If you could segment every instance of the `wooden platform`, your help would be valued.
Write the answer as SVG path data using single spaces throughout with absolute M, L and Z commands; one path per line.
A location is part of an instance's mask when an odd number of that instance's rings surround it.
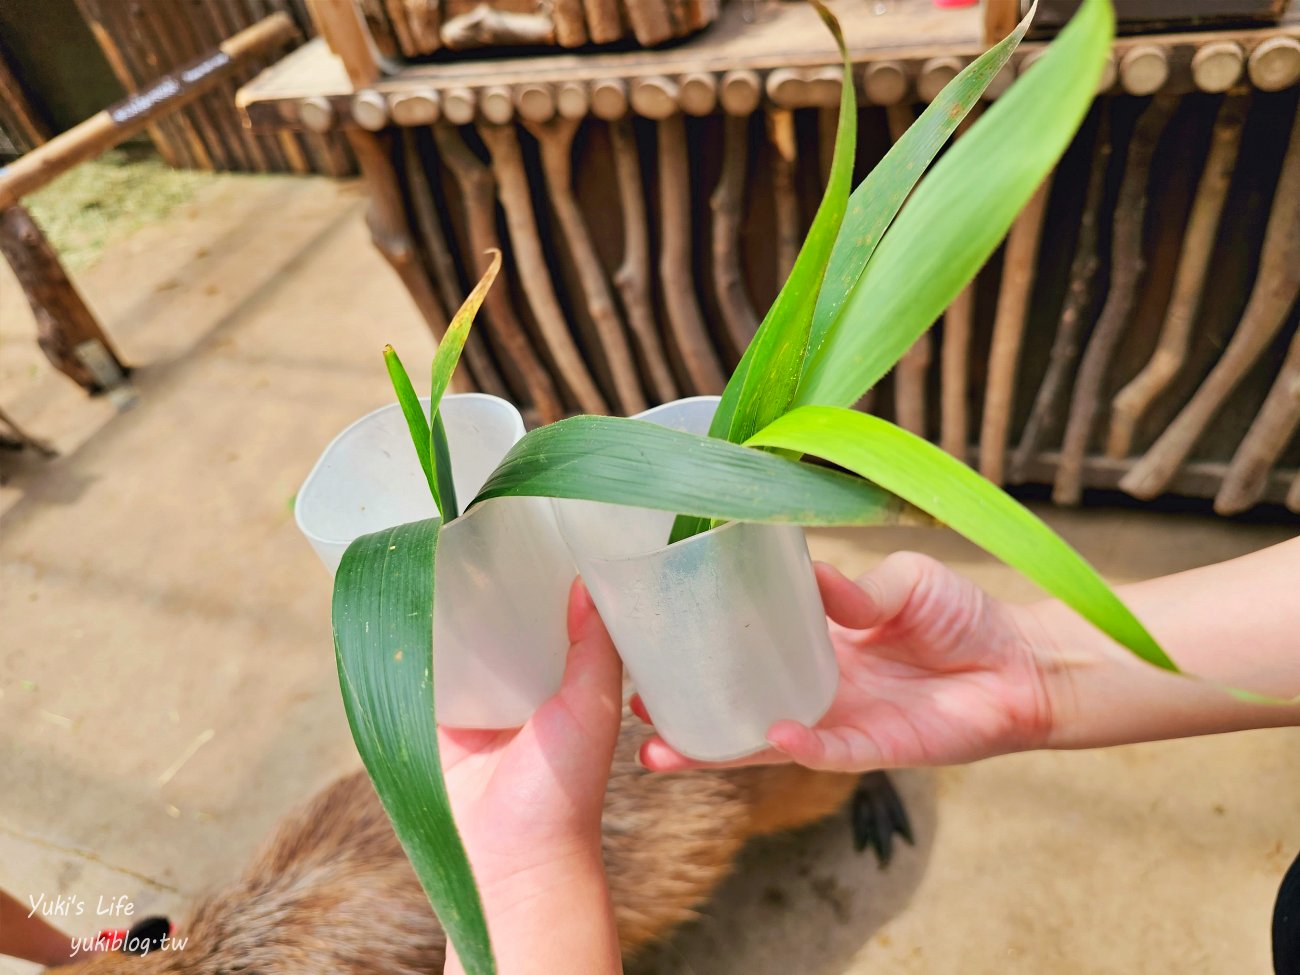
M 387 100 L 413 93 L 467 91 L 471 105 L 484 91 L 528 86 L 592 85 L 611 80 L 628 84 L 650 79 L 674 79 L 704 73 L 719 81 L 730 71 L 753 71 L 768 81 L 773 71 L 793 74 L 791 107 L 817 105 L 819 94 L 806 85 L 801 99 L 798 81 L 815 82 L 819 71 L 839 63 L 834 44 L 810 5 L 795 3 L 752 8 L 749 4 L 731 3 L 714 26 L 681 44 L 666 48 L 609 53 L 569 53 L 465 59 L 400 66 L 368 87 Z M 955 71 L 983 51 L 979 8 L 939 9 L 926 0 L 896 0 L 879 15 L 877 0 L 842 0 L 836 6 L 855 66 L 860 101 L 867 104 L 887 101 L 874 96 L 865 77 L 867 67 L 884 62 L 901 69 L 905 100 L 921 100 L 917 82 L 927 70 Z M 254 126 L 277 128 L 301 124 L 299 104 L 310 97 L 329 100 L 339 124 L 351 124 L 353 88 L 342 63 L 319 39 L 299 49 L 239 91 L 237 102 Z M 1191 65 L 1197 52 L 1217 44 L 1238 44 L 1244 60 L 1266 43 L 1280 38 L 1300 46 L 1300 8 L 1295 8 L 1275 27 L 1117 38 L 1107 89 L 1125 90 L 1131 82 L 1120 69 L 1130 52 L 1155 50 L 1169 69 L 1160 90 L 1178 94 L 1199 89 Z M 1021 44 L 1002 88 L 1045 49 L 1044 42 Z

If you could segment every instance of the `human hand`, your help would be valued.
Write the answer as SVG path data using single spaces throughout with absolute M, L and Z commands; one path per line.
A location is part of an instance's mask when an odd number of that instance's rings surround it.
M 997 602 L 973 584 L 929 557 L 905 552 L 892 555 L 855 583 L 828 565 L 818 563 L 815 569 L 840 670 L 839 688 L 827 714 L 812 729 L 793 721 L 776 722 L 766 736 L 772 747 L 731 765 L 793 761 L 812 768 L 850 772 L 885 768 L 964 763 L 1008 752 L 1043 746 L 1053 723 L 1048 687 L 1057 661 L 1029 610 Z M 642 763 L 654 771 L 674 771 L 703 765 L 678 753 L 656 735 L 641 747 Z M 646 721 L 652 720 L 637 697 L 631 707 Z
M 500 875 L 516 872 L 538 858 L 548 859 L 599 842 L 599 826 L 604 793 L 620 722 L 622 695 L 621 662 L 584 586 L 578 580 L 571 588 L 568 611 L 570 646 L 561 688 L 520 728 L 497 731 L 439 727 L 439 737 L 444 773 L 456 820 L 480 883 L 488 883 Z
M 572 961 L 580 971 L 619 971 L 618 947 L 604 874 L 600 838 L 601 811 L 621 718 L 622 694 L 621 662 L 584 586 L 575 580 L 568 605 L 569 651 L 561 687 L 521 728 L 497 731 L 438 728 L 445 780 L 455 819 L 479 888 L 501 973 L 558 971 Z M 452 953 L 445 971 L 460 972 L 459 963 Z

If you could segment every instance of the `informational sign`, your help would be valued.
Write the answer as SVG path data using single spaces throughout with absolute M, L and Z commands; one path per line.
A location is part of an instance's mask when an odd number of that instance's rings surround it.
M 149 86 L 107 110 L 115 124 L 124 125 L 149 112 L 156 106 L 188 91 L 212 74 L 230 63 L 231 57 L 223 51 L 218 51 L 161 78 Z

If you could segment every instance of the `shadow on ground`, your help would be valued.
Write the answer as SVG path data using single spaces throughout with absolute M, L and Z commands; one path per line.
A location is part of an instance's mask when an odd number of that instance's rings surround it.
M 905 909 L 922 880 L 930 858 L 937 824 L 935 779 L 931 772 L 912 771 L 892 774 L 910 816 L 917 842 L 915 847 L 901 846 L 887 869 L 879 868 L 872 853 L 854 853 L 847 810 L 811 828 L 751 843 L 740 859 L 735 873 L 700 910 L 700 919 L 629 967 L 628 975 L 790 975 L 829 975 L 846 971 L 852 959 L 887 923 Z

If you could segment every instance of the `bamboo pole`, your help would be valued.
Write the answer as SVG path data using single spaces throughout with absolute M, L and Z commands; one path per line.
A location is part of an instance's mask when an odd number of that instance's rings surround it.
M 1006 243 L 1002 277 L 990 351 L 980 438 L 979 461 L 981 474 L 998 485 L 1005 481 L 1005 456 L 1024 334 L 1036 271 L 1037 256 L 1053 177 L 1050 173 L 1012 226 Z
M 1181 372 L 1187 356 L 1192 331 L 1209 274 L 1209 263 L 1216 243 L 1221 216 L 1236 167 L 1249 101 L 1248 94 L 1226 97 L 1216 117 L 1210 149 L 1189 218 L 1169 306 L 1155 348 L 1146 366 L 1113 398 L 1106 454 L 1117 459 L 1129 455 L 1137 425 L 1153 404 Z
M 54 367 L 90 392 L 98 392 L 108 387 L 91 356 L 109 361 L 111 373 L 125 373 L 126 366 L 59 262 L 56 253 L 26 209 L 16 204 L 0 209 L 0 251 L 8 261 L 32 308 L 36 320 L 38 345 Z
M 1225 515 L 1236 514 L 1253 506 L 1262 495 L 1270 472 L 1300 426 L 1300 329 L 1292 338 L 1286 358 L 1269 394 L 1231 460 L 1227 473 L 1214 501 L 1215 512 Z
M 658 122 L 658 149 L 661 226 L 660 274 L 665 306 L 676 349 L 692 394 L 715 394 L 721 392 L 725 383 L 696 298 L 691 245 L 692 227 L 689 159 L 687 152 L 685 121 L 679 113 Z
M 1157 96 L 1141 114 L 1132 138 L 1116 208 L 1111 259 L 1113 270 L 1109 294 L 1083 356 L 1071 404 L 1053 494 L 1056 504 L 1077 505 L 1082 494 L 1082 466 L 1099 410 L 1106 371 L 1133 310 L 1138 288 L 1147 268 L 1142 242 L 1151 168 L 1157 144 L 1178 103 L 1172 96 Z
M 483 307 L 490 326 L 488 333 L 497 352 L 498 361 L 520 397 L 532 403 L 542 423 L 549 423 L 563 416 L 563 408 L 551 377 L 542 364 L 516 315 L 504 279 L 488 291 Z M 495 181 L 491 171 L 466 145 L 459 131 L 448 122 L 438 122 L 432 128 L 441 159 L 455 179 L 464 201 L 471 253 L 483 254 L 490 250 L 502 250 L 497 228 Z
M 275 14 L 222 43 L 216 51 L 198 62 L 167 75 L 119 105 L 103 110 L 11 164 L 0 173 L 0 208 L 10 206 L 78 163 L 94 157 L 145 128 L 152 121 L 190 102 L 209 90 L 245 60 L 286 41 L 296 34 L 296 28 L 285 14 Z
M 643 369 L 649 380 L 649 392 L 660 402 L 668 402 L 678 397 L 678 388 L 666 358 L 651 299 L 649 228 L 638 149 L 632 122 L 625 118 L 616 118 L 608 122 L 623 220 L 623 260 L 614 275 L 614 283 L 620 294 Z
M 1295 204 L 1300 197 L 1300 122 L 1295 120 L 1274 197 L 1254 287 L 1238 327 L 1213 369 L 1188 403 L 1147 452 L 1120 482 L 1122 489 L 1139 498 L 1152 498 L 1162 491 L 1199 440 L 1227 398 L 1281 330 L 1300 291 L 1300 208 Z
M 584 294 L 586 306 L 594 324 L 597 342 L 604 356 L 612 389 L 610 400 L 622 414 L 629 415 L 643 411 L 646 407 L 636 368 L 613 296 L 589 229 L 572 190 L 572 152 L 574 139 L 581 123 L 577 120 L 554 119 L 544 123 L 523 123 L 538 141 L 544 176 L 553 208 Z

